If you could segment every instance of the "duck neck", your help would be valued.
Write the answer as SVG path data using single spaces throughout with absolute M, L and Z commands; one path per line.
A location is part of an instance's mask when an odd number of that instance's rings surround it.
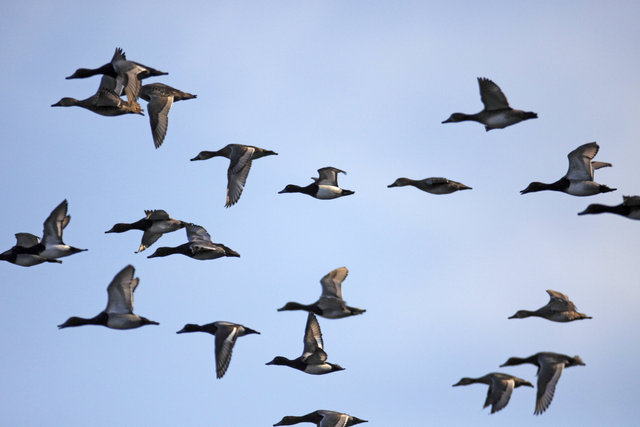
M 100 325 L 107 326 L 108 316 L 106 312 L 102 312 L 96 316 L 92 318 L 71 317 L 64 323 L 58 326 L 59 330 L 60 329 L 68 327 L 73 327 L 87 325 Z
M 120 233 L 135 229 L 140 230 L 146 230 L 148 223 L 147 225 L 148 219 L 142 219 L 133 223 L 118 223 L 113 226 L 111 230 L 107 231 L 108 234 L 112 232 L 116 233 Z
M 319 315 L 322 314 L 318 307 L 313 304 L 309 305 L 306 305 L 295 302 L 287 302 L 283 308 L 278 309 L 278 311 L 295 311 L 300 310 L 305 311 L 312 312 Z

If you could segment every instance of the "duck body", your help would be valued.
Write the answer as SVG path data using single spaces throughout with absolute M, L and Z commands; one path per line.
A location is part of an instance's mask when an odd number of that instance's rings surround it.
M 222 257 L 241 257 L 238 253 L 222 244 L 218 243 L 213 243 L 209 234 L 203 227 L 193 224 L 188 224 L 186 227 L 188 242 L 176 247 L 160 247 L 152 254 L 146 258 L 162 257 L 174 254 L 181 254 L 197 260 L 207 260 L 216 259 Z
M 446 120 L 441 123 L 447 123 L 467 121 L 473 121 L 484 124 L 486 132 L 493 129 L 501 129 L 528 119 L 533 119 L 538 117 L 537 113 L 514 109 L 509 106 L 507 98 L 499 87 L 492 80 L 485 78 L 478 78 L 481 99 L 485 108 L 481 111 L 475 114 L 454 113 Z
M 303 354 L 299 357 L 292 360 L 279 355 L 265 365 L 271 365 L 288 366 L 306 373 L 314 375 L 321 375 L 345 369 L 338 365 L 326 362 L 327 358 L 327 354 L 324 350 L 322 335 L 318 321 L 314 314 L 309 312 L 305 329 Z
M 347 306 L 342 296 L 342 283 L 348 275 L 348 269 L 345 267 L 341 267 L 330 272 L 321 279 L 322 293 L 318 301 L 310 305 L 306 305 L 295 302 L 289 302 L 277 311 L 289 311 L 300 310 L 309 312 L 330 319 L 337 319 L 361 314 L 367 311 L 354 307 Z
M 578 366 L 585 366 L 585 364 L 579 356 L 572 357 L 558 353 L 548 352 L 539 352 L 527 358 L 510 357 L 501 367 L 508 366 L 513 366 L 527 363 L 532 364 L 538 367 L 537 375 L 538 377 L 536 403 L 534 414 L 537 415 L 542 414 L 549 406 L 553 398 L 557 383 L 565 367 Z
M 163 234 L 175 231 L 185 227 L 188 224 L 183 221 L 171 218 L 167 212 L 163 210 L 145 210 L 145 217 L 133 223 L 118 223 L 104 233 L 120 233 L 132 230 L 140 230 L 144 232 L 140 246 L 137 252 L 142 252 L 158 240 Z
M 112 77 L 104 76 L 96 93 L 90 97 L 83 100 L 78 100 L 71 97 L 66 97 L 55 103 L 50 106 L 55 107 L 61 106 L 64 107 L 77 106 L 88 110 L 103 116 L 118 116 L 126 114 L 136 114 L 143 115 L 143 111 L 139 104 L 132 104 L 124 101 L 115 91 L 116 82 Z
M 523 190 L 519 193 L 523 194 L 548 190 L 553 191 L 558 191 L 580 197 L 615 191 L 616 189 L 609 188 L 608 186 L 599 184 L 594 181 L 594 170 L 599 168 L 612 166 L 610 163 L 591 161 L 600 149 L 596 141 L 582 145 L 568 154 L 569 164 L 569 168 L 565 176 L 553 183 L 549 184 L 538 182 L 532 182 Z
M 398 178 L 391 184 L 387 186 L 389 188 L 407 186 L 412 186 L 426 192 L 439 195 L 452 193 L 460 190 L 473 189 L 461 183 L 444 178 L 436 177 L 428 178 L 420 180 L 415 180 L 407 178 Z
M 550 298 L 549 302 L 544 306 L 539 309 L 534 311 L 520 310 L 508 319 L 518 318 L 537 317 L 543 318 L 557 322 L 567 322 L 584 319 L 591 319 L 592 317 L 585 315 L 587 314 L 577 312 L 577 309 L 574 303 L 565 294 L 551 290 L 546 290 Z
M 325 410 L 318 410 L 302 416 L 286 416 L 280 421 L 273 426 L 284 426 L 307 422 L 308 423 L 312 423 L 319 427 L 347 427 L 362 423 L 369 422 L 366 420 L 360 419 L 345 413 Z
M 154 144 L 156 148 L 160 147 L 165 138 L 168 126 L 168 114 L 173 103 L 178 101 L 196 98 L 197 95 L 190 94 L 161 83 L 155 83 L 141 86 L 140 97 L 148 102 L 148 111 Z
M 195 332 L 204 332 L 215 336 L 215 344 L 216 374 L 218 379 L 222 378 L 228 369 L 233 349 L 237 338 L 249 334 L 260 334 L 260 332 L 239 324 L 223 321 L 215 322 L 203 325 L 191 324 L 187 324 L 176 334 Z
M 578 215 L 594 214 L 607 213 L 611 213 L 626 217 L 630 219 L 639 220 L 640 218 L 640 196 L 624 196 L 622 204 L 611 206 L 599 204 L 591 204 L 582 212 L 578 213 Z
M 479 383 L 489 385 L 486 399 L 483 408 L 492 405 L 491 414 L 499 411 L 506 407 L 510 399 L 513 390 L 518 387 L 523 386 L 533 387 L 533 385 L 527 381 L 514 376 L 502 373 L 491 373 L 479 378 L 463 378 L 452 386 L 461 386 Z
M 0 260 L 4 260 L 19 266 L 28 267 L 40 264 L 45 262 L 56 263 L 63 263 L 60 260 L 44 258 L 38 254 L 42 251 L 43 247 L 39 246 L 41 240 L 36 236 L 29 233 L 15 233 L 16 245 L 4 252 L 0 254 Z
M 230 144 L 217 151 L 202 151 L 190 161 L 206 160 L 215 157 L 224 157 L 230 160 L 229 167 L 227 171 L 227 193 L 225 207 L 230 207 L 237 203 L 241 195 L 254 159 L 258 159 L 266 156 L 277 155 L 278 153 L 258 147 L 238 144 Z
M 337 181 L 337 174 L 340 173 L 346 174 L 345 171 L 332 167 L 324 167 L 319 169 L 318 168 L 319 177 L 311 177 L 314 182 L 304 187 L 292 184 L 287 185 L 279 194 L 288 193 L 299 193 L 306 194 L 317 199 L 328 200 L 350 195 L 354 194 L 356 192 L 340 188 Z
M 139 278 L 134 278 L 135 268 L 129 264 L 116 275 L 107 288 L 108 296 L 107 308 L 93 318 L 71 317 L 62 324 L 58 325 L 58 329 L 88 325 L 101 325 L 113 329 L 132 329 L 147 325 L 158 325 L 159 323 L 133 313 L 133 294 L 139 283 Z

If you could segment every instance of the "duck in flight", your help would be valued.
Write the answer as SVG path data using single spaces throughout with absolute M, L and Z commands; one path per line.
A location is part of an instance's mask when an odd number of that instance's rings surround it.
M 162 257 L 174 254 L 182 254 L 191 258 L 199 260 L 207 260 L 216 259 L 222 257 L 241 257 L 238 253 L 222 244 L 218 243 L 213 243 L 209 234 L 203 227 L 193 224 L 186 225 L 186 231 L 188 242 L 176 247 L 160 247 L 152 254 L 146 258 Z
M 509 319 L 517 318 L 517 319 L 530 317 L 532 316 L 544 318 L 556 322 L 567 322 L 584 319 L 592 319 L 592 317 L 585 315 L 587 314 L 577 312 L 577 309 L 574 303 L 565 294 L 552 290 L 547 290 L 550 300 L 546 305 L 534 311 L 522 310 L 517 311 L 514 315 L 509 317 Z
M 122 233 L 131 230 L 143 230 L 143 234 L 141 243 L 136 254 L 143 251 L 157 241 L 163 234 L 175 231 L 185 227 L 187 223 L 176 219 L 170 218 L 169 214 L 163 210 L 145 210 L 145 217 L 133 223 L 118 223 L 104 233 Z
M 278 153 L 257 147 L 237 144 L 230 144 L 217 151 L 202 151 L 190 161 L 205 160 L 218 156 L 226 158 L 230 160 L 227 176 L 228 180 L 227 187 L 227 193 L 225 207 L 230 207 L 237 203 L 241 195 L 247 179 L 252 164 L 252 160 L 271 155 L 277 155 Z
M 174 102 L 196 98 L 197 95 L 190 94 L 161 83 L 154 83 L 142 86 L 140 93 L 140 97 L 149 103 L 147 109 L 149 116 L 151 129 L 155 147 L 159 148 L 162 144 L 165 138 L 168 126 L 168 114 L 171 107 Z
M 345 413 L 325 410 L 317 410 L 302 416 L 286 416 L 280 421 L 273 426 L 287 426 L 306 422 L 315 424 L 319 427 L 347 427 L 362 423 L 369 422 L 366 420 L 360 419 Z
M 86 325 L 101 325 L 113 329 L 132 329 L 147 325 L 158 325 L 159 323 L 133 313 L 134 304 L 133 301 L 133 294 L 139 283 L 139 278 L 134 278 L 135 268 L 129 264 L 116 275 L 107 288 L 108 296 L 108 302 L 106 308 L 96 316 L 92 318 L 71 317 L 57 328 L 61 329 L 68 327 L 74 327 Z
M 543 413 L 549 406 L 553 398 L 557 383 L 565 367 L 578 366 L 585 366 L 585 364 L 579 356 L 572 357 L 561 354 L 550 352 L 539 352 L 527 358 L 510 357 L 501 367 L 508 366 L 513 366 L 528 363 L 538 366 L 537 377 L 538 375 L 536 404 L 534 414 L 539 415 Z
M 320 327 L 316 317 L 313 313 L 309 313 L 305 329 L 303 354 L 298 358 L 291 360 L 285 357 L 279 356 L 275 357 L 271 362 L 266 363 L 266 365 L 275 365 L 288 366 L 306 373 L 316 375 L 326 374 L 332 372 L 344 370 L 341 366 L 326 362 L 327 358 L 327 354 L 324 350 L 322 335 Z
M 116 82 L 112 77 L 107 76 L 103 76 L 99 87 L 96 93 L 87 99 L 80 100 L 70 97 L 65 97 L 56 103 L 51 105 L 53 107 L 65 107 L 76 106 L 84 108 L 98 114 L 105 116 L 117 116 L 127 114 L 135 114 L 144 115 L 142 109 L 138 103 L 130 103 L 126 102 L 115 92 Z
M 640 196 L 623 196 L 623 203 L 618 205 L 613 206 L 598 204 L 591 204 L 583 211 L 577 214 L 579 215 L 609 213 L 620 215 L 628 218 L 636 220 L 640 219 Z
M 532 182 L 525 189 L 520 192 L 522 194 L 547 190 L 563 192 L 575 196 L 589 196 L 601 193 L 611 192 L 616 190 L 603 185 L 599 184 L 594 181 L 594 170 L 604 167 L 610 167 L 612 163 L 598 162 L 592 161 L 600 149 L 596 142 L 592 142 L 583 145 L 577 148 L 568 154 L 569 164 L 569 168 L 564 177 L 553 183 L 549 184 L 538 182 Z
M 168 73 L 160 71 L 137 62 L 127 60 L 125 53 L 121 48 L 116 48 L 113 56 L 110 62 L 100 67 L 93 69 L 79 68 L 71 75 L 65 79 L 86 78 L 98 74 L 102 74 L 116 80 L 116 87 L 114 91 L 118 96 L 124 91 L 127 96 L 128 104 L 135 104 L 141 89 L 141 80 L 153 76 L 167 75 Z
M 444 194 L 449 194 L 460 190 L 473 189 L 461 183 L 444 178 L 438 177 L 432 177 L 420 180 L 416 180 L 405 178 L 398 178 L 391 184 L 387 186 L 389 188 L 407 186 L 412 186 L 426 192 L 439 195 Z
M 454 113 L 446 120 L 441 123 L 446 123 L 466 121 L 475 121 L 484 124 L 486 131 L 494 129 L 501 129 L 525 120 L 538 118 L 537 114 L 533 112 L 528 112 L 511 108 L 506 97 L 498 85 L 489 79 L 485 78 L 478 78 L 481 100 L 484 105 L 484 109 L 477 114 Z
M 335 319 L 362 314 L 367 310 L 347 306 L 342 296 L 342 283 L 348 275 L 348 269 L 345 267 L 340 267 L 330 272 L 321 279 L 322 293 L 319 299 L 314 303 L 310 305 L 306 305 L 295 302 L 289 302 L 277 311 L 285 311 L 302 310 L 310 312 L 329 319 Z
M 29 233 L 15 233 L 16 245 L 4 252 L 0 254 L 0 259 L 21 266 L 28 267 L 40 264 L 45 262 L 56 263 L 62 263 L 62 261 L 55 259 L 50 259 L 42 257 L 34 253 L 28 253 L 30 248 L 34 247 L 40 243 L 39 237 Z
M 187 324 L 176 334 L 195 332 L 204 332 L 215 336 L 216 375 L 218 379 L 222 378 L 227 370 L 231 359 L 233 348 L 238 337 L 250 334 L 260 334 L 259 332 L 239 324 L 223 321 L 215 322 L 203 325 L 191 324 Z
M 302 193 L 318 199 L 326 200 L 354 194 L 354 191 L 343 189 L 339 187 L 337 180 L 337 174 L 342 173 L 346 175 L 346 171 L 332 167 L 323 167 L 325 168 L 318 169 L 319 177 L 313 177 L 311 178 L 314 182 L 305 187 L 301 187 L 296 185 L 290 184 L 280 191 L 279 194 L 288 193 Z
M 511 396 L 514 389 L 521 386 L 534 387 L 530 382 L 514 376 L 502 373 L 491 373 L 478 378 L 471 378 L 465 377 L 452 386 L 464 386 L 476 383 L 481 383 L 489 386 L 486 399 L 483 408 L 491 405 L 491 414 L 499 411 L 506 407 L 509 402 Z

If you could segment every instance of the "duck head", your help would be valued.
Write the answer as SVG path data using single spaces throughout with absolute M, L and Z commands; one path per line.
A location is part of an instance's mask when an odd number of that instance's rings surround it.
M 52 107 L 59 106 L 65 107 L 72 106 L 76 105 L 79 101 L 77 99 L 69 97 L 65 97 L 56 103 L 51 105 Z
M 395 187 L 406 186 L 410 184 L 410 180 L 407 178 L 398 178 L 391 184 L 386 187 L 390 188 Z
M 462 121 L 468 120 L 468 115 L 463 113 L 452 113 L 449 118 L 442 122 L 441 123 L 461 122 Z

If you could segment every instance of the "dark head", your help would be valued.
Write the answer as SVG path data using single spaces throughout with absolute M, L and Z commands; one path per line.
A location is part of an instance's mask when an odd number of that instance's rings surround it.
M 354 425 L 362 423 L 365 423 L 369 421 L 361 419 L 360 419 L 356 417 L 351 416 L 351 419 L 348 425 Z
M 520 194 L 524 194 L 532 192 L 536 192 L 546 190 L 548 189 L 546 184 L 539 182 L 533 182 L 528 185 L 528 187 L 523 190 L 520 191 Z
M 52 107 L 59 106 L 65 107 L 72 106 L 76 105 L 79 101 L 77 99 L 69 97 L 65 97 L 56 103 L 51 105 Z
M 137 229 L 144 230 L 142 226 L 144 222 L 144 220 L 142 220 L 132 224 L 122 223 L 118 223 L 113 226 L 110 230 L 104 232 L 107 233 L 120 233 L 128 231 L 133 229 Z
M 61 329 L 69 327 L 74 327 L 86 325 L 101 325 L 106 326 L 108 321 L 108 316 L 106 312 L 102 312 L 94 317 L 89 319 L 78 317 L 71 317 L 66 321 L 62 324 L 58 325 L 58 328 Z
M 578 213 L 578 215 L 594 214 L 598 214 L 607 212 L 611 212 L 608 210 L 609 206 L 598 204 L 591 204 L 587 206 L 587 208 L 583 211 Z
M 159 323 L 155 321 L 150 320 L 144 317 L 141 317 L 140 315 L 141 322 L 141 326 L 148 325 L 159 325 Z
M 521 116 L 522 118 L 522 120 L 533 119 L 539 118 L 538 117 L 537 113 L 533 112 L 525 112 L 523 111 Z
M 230 257 L 240 257 L 240 254 L 230 248 L 229 248 L 224 245 L 220 245 L 224 248 L 225 252 L 225 256 Z
M 353 315 L 358 315 L 362 314 L 366 312 L 366 309 L 362 309 L 354 307 L 347 307 L 350 311 L 352 316 Z
M 297 424 L 301 422 L 300 419 L 302 417 L 294 416 L 286 416 L 282 418 L 282 420 L 272 426 L 285 426 Z
M 289 311 L 300 310 L 304 310 L 308 307 L 306 306 L 296 302 L 287 302 L 283 307 L 278 309 L 277 311 Z
M 566 365 L 567 367 L 572 366 L 578 366 L 576 365 L 582 366 L 586 366 L 586 365 L 579 356 L 578 357 L 577 355 L 572 358 L 569 358 L 569 362 Z
M 341 196 L 346 196 L 354 194 L 355 192 L 351 190 L 342 189 Z
M 519 365 L 527 362 L 526 360 L 521 358 L 515 357 L 510 357 L 506 362 L 499 366 L 501 367 Z
M 517 319 L 526 318 L 531 316 L 531 311 L 523 310 L 519 310 L 513 315 L 507 318 L 510 319 Z
M 331 367 L 332 368 L 331 372 L 337 371 L 341 371 L 346 369 L 340 366 L 340 365 L 328 363 Z
M 177 334 L 194 332 L 198 332 L 202 331 L 202 327 L 200 325 L 194 324 L 186 324 L 181 330 L 176 332 Z
M 613 189 L 605 185 L 600 185 L 599 190 L 600 193 L 605 193 L 615 191 L 618 189 L 614 188 Z
M 449 118 L 442 122 L 443 123 L 459 122 L 463 121 L 468 120 L 468 115 L 463 113 L 453 113 Z
M 88 69 L 84 68 L 79 68 L 71 75 L 65 78 L 68 79 L 85 78 L 94 75 L 93 70 Z
M 289 362 L 291 362 L 289 358 L 288 360 L 286 357 L 279 356 L 276 356 L 273 360 L 265 364 L 268 365 L 277 365 L 284 366 L 284 365 L 288 366 Z
M 244 335 L 251 334 L 259 334 L 261 333 L 257 331 L 250 328 L 244 327 L 243 326 L 244 330 Z
M 88 251 L 88 249 L 81 249 L 73 247 L 70 247 L 70 251 L 72 255 L 73 254 L 84 251 Z
M 162 257 L 170 255 L 176 253 L 175 248 L 169 247 L 159 247 L 161 248 L 157 248 L 155 252 L 146 258 Z
M 534 388 L 533 384 L 525 380 L 519 378 L 515 378 L 515 383 L 514 385 L 516 388 L 520 386 L 525 386 Z
M 273 155 L 277 155 L 279 154 L 275 152 L 270 150 L 262 150 L 260 151 L 256 150 L 251 158 L 256 159 L 263 157 Z
M 458 383 L 452 385 L 453 387 L 458 386 L 464 386 L 469 385 L 475 383 L 475 380 L 472 378 L 467 377 L 463 377 Z
M 391 184 L 386 187 L 390 188 L 397 187 L 406 186 L 410 184 L 410 180 L 407 178 L 398 178 Z
M 300 192 L 301 188 L 301 187 L 298 186 L 293 184 L 289 184 L 282 190 L 277 193 L 279 194 Z

